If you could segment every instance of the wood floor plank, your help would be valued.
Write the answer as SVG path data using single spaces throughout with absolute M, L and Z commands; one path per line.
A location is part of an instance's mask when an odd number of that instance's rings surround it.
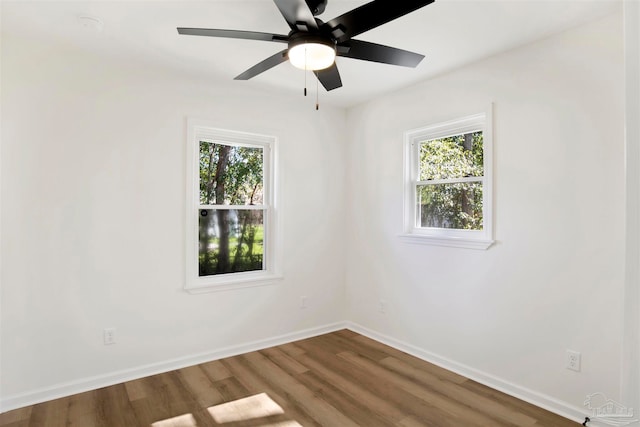
M 333 332 L 332 335 L 337 336 L 348 339 L 352 339 L 361 335 L 357 333 L 348 329 L 343 329 Z
M 13 422 L 0 424 L 1 426 L 6 427 L 29 427 L 29 420 L 18 420 L 20 421 L 15 421 Z
M 398 420 L 412 415 L 417 419 L 424 420 L 429 426 L 438 427 L 458 427 L 462 425 L 457 415 L 449 413 L 417 397 L 388 381 L 378 378 L 359 366 L 341 362 L 338 356 L 334 352 L 339 351 L 340 347 L 332 347 L 332 352 L 327 350 L 326 342 L 321 344 L 314 341 L 306 341 L 299 344 L 307 350 L 308 357 L 313 358 L 319 363 L 326 364 L 339 375 L 346 379 L 358 384 L 376 396 L 376 400 L 370 400 L 368 404 L 373 411 L 383 410 L 385 406 L 377 406 L 372 403 L 381 400 L 393 406 L 398 413 L 393 415 L 394 420 Z
M 281 389 L 276 385 L 269 382 L 264 378 L 244 360 L 240 357 L 233 357 L 235 358 L 223 359 L 223 363 L 240 383 L 252 394 L 265 393 L 283 408 L 285 412 L 292 419 L 305 426 L 321 426 L 321 424 L 301 408 L 297 406 L 287 391 Z
M 579 424 L 424 361 L 349 330 L 344 330 L 258 351 L 201 364 L 43 403 L 0 414 L 0 427 L 215 427 L 255 427 L 262 426 L 297 427 L 344 426 L 389 427 L 575 427 Z
M 368 358 L 374 361 L 379 361 L 389 356 L 386 351 L 368 346 L 363 346 L 349 338 L 345 338 L 336 333 L 316 337 L 314 341 L 325 345 L 329 348 L 338 349 L 334 352 L 339 352 L 350 351 L 356 354 L 359 354 Z
M 426 388 L 433 390 L 453 400 L 461 403 L 491 418 L 495 418 L 510 425 L 524 427 L 536 424 L 536 419 L 521 413 L 497 402 L 489 398 L 473 393 L 457 384 L 442 380 L 428 372 L 413 367 L 393 357 L 388 357 L 380 362 L 381 365 L 407 378 L 410 378 L 421 383 Z
M 225 402 L 233 401 L 234 400 L 249 396 L 250 392 L 238 381 L 238 379 L 232 376 L 215 382 L 214 384 L 217 390 L 219 391 Z
M 279 346 L 280 349 L 287 354 L 295 359 L 296 358 L 301 355 L 305 353 L 305 351 L 295 343 L 290 343 Z
M 484 396 L 501 403 L 514 409 L 537 420 L 537 424 L 548 427 L 571 427 L 579 424 L 551 412 L 544 410 L 529 403 L 503 393 L 472 380 L 467 380 L 462 386 L 480 396 Z
M 152 390 L 148 390 L 144 383 L 143 379 L 129 381 L 124 384 L 129 400 L 133 401 L 146 398 L 148 392 L 152 392 Z
M 212 420 L 201 410 L 202 408 L 198 403 L 196 396 L 193 395 L 181 381 L 180 371 L 174 371 L 162 374 L 156 376 L 160 383 L 159 392 L 148 398 L 151 399 L 156 396 L 160 397 L 156 404 L 164 405 L 167 409 L 169 413 L 165 419 L 171 419 L 184 416 L 190 414 L 196 419 L 198 427 L 206 427 L 214 425 Z
M 117 425 L 126 426 L 130 425 L 134 426 L 139 424 L 126 393 L 126 389 L 123 384 L 119 384 L 109 387 L 96 390 L 96 423 L 101 426 Z
M 398 426 L 403 427 L 424 427 L 429 425 L 425 424 L 417 420 L 414 417 L 410 416 L 405 418 L 398 423 Z
M 188 413 L 197 405 L 193 396 L 189 393 L 180 380 L 178 371 L 171 371 L 173 372 L 164 373 L 157 376 L 161 384 L 160 389 L 163 390 L 162 397 L 162 403 L 168 408 L 171 415 L 176 416 Z
M 217 381 L 232 377 L 232 373 L 222 364 L 220 360 L 217 360 L 205 363 L 200 365 L 203 370 L 204 370 L 212 381 Z
M 67 415 L 67 421 L 66 425 L 69 427 L 98 427 L 98 423 L 96 419 L 96 391 L 90 391 L 83 393 L 77 394 L 69 397 L 69 401 Z
M 159 410 L 157 406 L 147 398 L 139 398 L 130 402 L 134 415 L 138 421 L 138 425 L 151 426 L 153 423 L 167 418 L 167 412 Z
M 362 401 L 354 398 L 335 385 L 330 383 L 319 375 L 312 371 L 308 371 L 298 375 L 295 378 L 316 395 L 334 407 L 352 420 L 357 420 L 358 425 L 364 425 L 370 427 L 393 427 L 394 423 L 386 419 L 382 416 L 378 415 L 377 411 L 372 411 L 370 407 Z
M 394 357 L 418 369 L 429 372 L 439 378 L 451 382 L 460 384 L 469 380 L 465 377 L 450 371 L 444 369 L 438 366 L 420 359 L 404 352 L 391 347 L 367 337 L 360 335 L 354 336 L 354 341 L 364 345 L 381 351 L 388 356 Z
M 0 414 L 0 426 L 4 427 L 6 425 L 13 423 L 17 423 L 26 421 L 28 422 L 31 416 L 33 406 L 30 406 L 6 412 L 4 414 Z
M 177 371 L 180 380 L 196 401 L 201 408 L 204 408 L 222 403 L 226 400 L 225 399 L 207 375 L 200 365 L 184 368 Z
M 63 398 L 35 405 L 31 414 L 29 425 L 29 427 L 54 427 L 66 424 L 69 398 Z
M 357 423 L 347 417 L 335 408 L 319 397 L 264 356 L 258 352 L 254 352 L 241 356 L 247 360 L 250 364 L 260 371 L 261 375 L 271 383 L 276 385 L 283 389 L 288 391 L 290 399 L 293 399 L 297 406 L 301 407 L 316 420 L 322 425 L 348 427 L 358 427 Z
M 338 354 L 338 356 L 352 363 L 365 369 L 372 375 L 392 384 L 396 385 L 416 397 L 446 412 L 452 417 L 458 417 L 462 423 L 466 425 L 482 427 L 490 425 L 493 426 L 500 426 L 507 425 L 484 416 L 456 401 L 450 400 L 436 392 L 424 388 L 412 380 L 396 376 L 384 368 L 362 356 L 349 351 Z
M 371 411 L 375 413 L 392 424 L 406 417 L 405 412 L 385 399 L 374 393 L 356 381 L 353 381 L 344 375 L 341 375 L 331 368 L 331 360 L 324 359 L 322 363 L 315 360 L 306 354 L 301 357 L 301 361 L 312 370 L 345 393 L 355 399 L 359 399 L 367 403 Z
M 272 347 L 261 351 L 262 355 L 263 354 L 285 371 L 290 374 L 301 374 L 307 372 L 308 368 L 298 362 L 280 349 L 276 347 Z

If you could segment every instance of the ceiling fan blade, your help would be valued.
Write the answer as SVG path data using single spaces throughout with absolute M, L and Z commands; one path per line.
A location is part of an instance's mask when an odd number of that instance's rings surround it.
M 250 68 L 241 74 L 234 78 L 234 80 L 248 80 L 280 64 L 288 59 L 287 49 L 279 52 L 264 60 Z
M 407 0 L 403 1 L 385 0 L 375 0 L 350 11 L 323 24 L 322 29 L 332 34 L 339 44 L 357 35 L 391 21 L 396 19 L 434 2 L 434 0 Z
M 416 67 L 423 59 L 424 55 L 383 45 L 352 39 L 340 45 L 337 54 L 339 56 L 362 60 L 370 61 L 394 65 L 409 67 Z
M 340 75 L 337 67 L 335 63 L 333 65 L 326 69 L 315 71 L 314 72 L 320 82 L 327 91 L 330 91 L 337 88 L 342 87 L 342 83 Z
M 317 23 L 307 3 L 303 0 L 274 0 L 274 2 L 289 25 L 292 30 L 305 31 L 314 30 L 318 29 Z
M 194 28 L 181 28 L 177 28 L 179 34 L 184 35 L 206 36 L 211 37 L 217 37 L 241 39 L 254 40 L 281 42 L 288 43 L 288 36 L 276 34 L 257 32 L 232 30 L 216 29 Z

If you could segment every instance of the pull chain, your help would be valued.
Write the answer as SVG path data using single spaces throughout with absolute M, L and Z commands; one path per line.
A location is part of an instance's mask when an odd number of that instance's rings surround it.
M 319 79 L 317 73 L 316 76 L 316 111 L 319 110 Z
M 306 45 L 305 48 L 305 60 L 304 79 L 304 95 L 306 98 L 307 94 L 307 72 L 308 74 L 307 67 L 307 62 Z

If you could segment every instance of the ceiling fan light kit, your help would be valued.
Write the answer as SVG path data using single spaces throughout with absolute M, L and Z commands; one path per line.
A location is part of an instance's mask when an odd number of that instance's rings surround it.
M 288 46 L 288 59 L 293 66 L 300 69 L 317 71 L 325 69 L 334 64 L 336 56 L 336 43 L 329 39 L 317 36 L 299 33 L 291 36 Z
M 248 80 L 288 60 L 293 66 L 305 70 L 312 70 L 327 92 L 343 86 L 335 60 L 336 56 L 400 66 L 415 67 L 422 61 L 424 55 L 392 47 L 354 39 L 353 37 L 403 16 L 434 2 L 434 0 L 374 0 L 326 22 L 315 17 L 324 12 L 328 0 L 272 0 L 290 27 L 288 35 L 236 30 L 195 28 L 177 28 L 179 34 L 201 36 L 256 40 L 288 44 L 287 48 L 276 53 L 237 76 L 235 80 Z

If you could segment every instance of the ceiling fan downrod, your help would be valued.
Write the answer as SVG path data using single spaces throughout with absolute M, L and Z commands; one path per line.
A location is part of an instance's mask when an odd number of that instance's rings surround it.
M 306 3 L 314 16 L 317 16 L 322 14 L 325 10 L 328 0 L 305 0 Z

